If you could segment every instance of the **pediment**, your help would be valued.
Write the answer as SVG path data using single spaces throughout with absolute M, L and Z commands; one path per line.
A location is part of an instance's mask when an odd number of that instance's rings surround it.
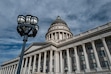
M 32 52 L 30 51 L 37 50 L 39 48 L 40 48 L 48 44 L 50 44 L 45 42 L 41 43 L 42 42 L 38 43 L 32 43 L 25 51 L 25 53 Z

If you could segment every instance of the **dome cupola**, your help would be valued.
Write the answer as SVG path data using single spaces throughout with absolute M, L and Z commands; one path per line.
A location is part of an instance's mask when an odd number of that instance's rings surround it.
M 58 16 L 54 22 L 53 22 L 48 30 L 48 32 L 46 34 L 46 40 L 50 42 L 50 41 L 57 42 L 58 42 L 65 39 L 71 38 L 73 35 L 70 31 L 69 27 L 68 27 L 66 22 L 62 20 L 60 16 Z

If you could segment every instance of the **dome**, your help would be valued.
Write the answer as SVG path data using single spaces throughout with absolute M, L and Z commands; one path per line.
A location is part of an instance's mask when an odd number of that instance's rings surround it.
M 61 16 L 57 16 L 56 20 L 52 23 L 48 30 L 48 33 L 47 31 L 45 38 L 46 36 L 46 40 L 50 42 L 59 42 L 59 41 L 67 39 L 72 37 L 73 35 L 70 30 L 68 26 L 65 21 L 64 21 L 59 17 Z
M 51 25 L 58 23 L 61 23 L 67 25 L 65 21 L 62 20 L 60 16 L 59 15 L 56 19 Z

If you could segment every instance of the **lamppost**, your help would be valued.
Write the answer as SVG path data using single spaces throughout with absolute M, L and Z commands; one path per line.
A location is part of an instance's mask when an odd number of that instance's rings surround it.
M 18 24 L 17 28 L 17 32 L 21 35 L 19 36 L 23 36 L 23 43 L 22 52 L 21 50 L 20 58 L 17 70 L 17 74 L 20 74 L 22 62 L 24 54 L 25 46 L 28 39 L 28 37 L 35 37 L 37 33 L 39 28 L 37 24 L 38 22 L 38 18 L 34 16 L 29 15 L 23 16 L 24 15 L 19 15 L 17 19 Z

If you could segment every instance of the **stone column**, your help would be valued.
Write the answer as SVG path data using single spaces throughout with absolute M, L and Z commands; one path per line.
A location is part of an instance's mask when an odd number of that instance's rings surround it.
M 24 68 L 23 67 L 24 61 L 24 57 L 23 59 L 21 68 L 21 72 L 19 73 L 23 74 Z
M 2 71 L 0 73 L 3 74 L 4 74 L 4 68 L 1 68 L 0 70 Z
M 13 74 L 15 74 L 16 66 L 15 64 L 14 67 Z
M 62 36 L 64 40 L 64 32 L 62 32 L 63 35 Z
M 45 74 L 46 70 L 46 57 L 47 51 L 45 51 L 44 54 L 44 62 L 43 71 Z
M 5 69 L 6 71 L 3 73 L 7 74 L 7 68 L 6 66 Z
M 7 67 L 6 74 L 8 74 L 8 65 Z
M 92 46 L 94 53 L 97 65 L 97 71 L 101 71 L 102 70 L 99 59 L 96 49 L 94 41 L 91 41 Z
M 66 37 L 68 40 L 68 33 L 66 33 Z
M 53 52 L 55 53 L 54 56 L 55 57 L 54 61 L 56 62 L 54 62 L 55 66 L 54 64 L 55 70 L 55 74 L 59 74 L 59 55 L 58 51 Z
M 10 72 L 9 67 L 8 65 L 7 74 L 9 74 L 9 70 Z
M 7 68 L 7 74 L 9 74 L 9 65 Z
M 0 72 L 1 74 L 5 74 L 4 71 L 5 73 L 5 68 L 1 68 L 0 70 L 2 71 Z
M 74 47 L 75 58 L 77 70 L 76 71 L 78 74 L 80 71 L 80 65 L 79 56 L 77 52 L 77 47 Z
M 86 68 L 86 72 L 89 72 L 90 70 L 89 61 L 88 60 L 88 56 L 86 51 L 85 44 L 82 44 L 83 51 L 85 59 Z
M 52 52 L 54 51 L 50 50 L 50 72 L 52 72 Z
M 32 56 L 30 56 L 29 64 L 28 69 L 28 74 L 30 74 L 31 64 L 32 60 Z
M 17 73 L 18 64 L 17 62 L 15 69 L 15 74 Z
M 0 74 L 4 74 L 4 70 L 6 70 L 2 67 L 1 69 L 0 67 Z
M 108 57 L 110 66 L 109 67 L 111 70 L 111 56 L 110 52 L 106 43 L 105 38 L 102 38 L 102 41 L 106 52 Z
M 53 40 L 53 33 L 51 33 L 51 40 Z
M 12 74 L 13 66 L 13 64 L 11 67 L 10 74 Z
M 5 66 L 4 69 L 3 74 L 6 74 L 6 70 L 7 71 Z
M 53 40 L 55 40 L 55 31 L 53 34 Z
M 55 41 L 57 39 L 57 35 L 55 31 Z
M 3 73 L 6 74 L 6 70 L 7 72 L 6 68 L 6 66 Z
M 26 74 L 27 66 L 28 60 L 28 56 L 25 61 L 24 72 L 23 74 Z
M 34 55 L 33 66 L 32 73 L 36 72 L 35 71 L 36 63 L 36 54 Z
M 50 33 L 48 36 L 48 40 L 50 40 Z
M 69 74 L 71 71 L 71 66 L 70 62 L 71 64 L 69 54 L 69 49 L 66 50 L 67 55 L 67 59 L 68 69 Z
M 63 62 L 62 51 L 60 51 L 60 69 L 61 67 L 60 71 L 61 69 L 61 74 L 63 73 Z
M 10 70 L 10 74 L 12 74 L 12 69 L 13 67 L 11 65 Z
M 41 53 L 39 53 L 39 57 L 38 64 L 38 72 L 40 72 L 41 64 Z
M 7 67 L 6 74 L 8 74 L 8 65 Z
M 14 65 L 12 65 L 12 73 L 10 74 L 14 74 Z
M 51 40 L 50 36 L 51 36 L 49 33 L 49 40 Z
M 0 68 L 0 74 L 4 74 L 4 71 L 3 73 L 4 69 L 5 68 Z

